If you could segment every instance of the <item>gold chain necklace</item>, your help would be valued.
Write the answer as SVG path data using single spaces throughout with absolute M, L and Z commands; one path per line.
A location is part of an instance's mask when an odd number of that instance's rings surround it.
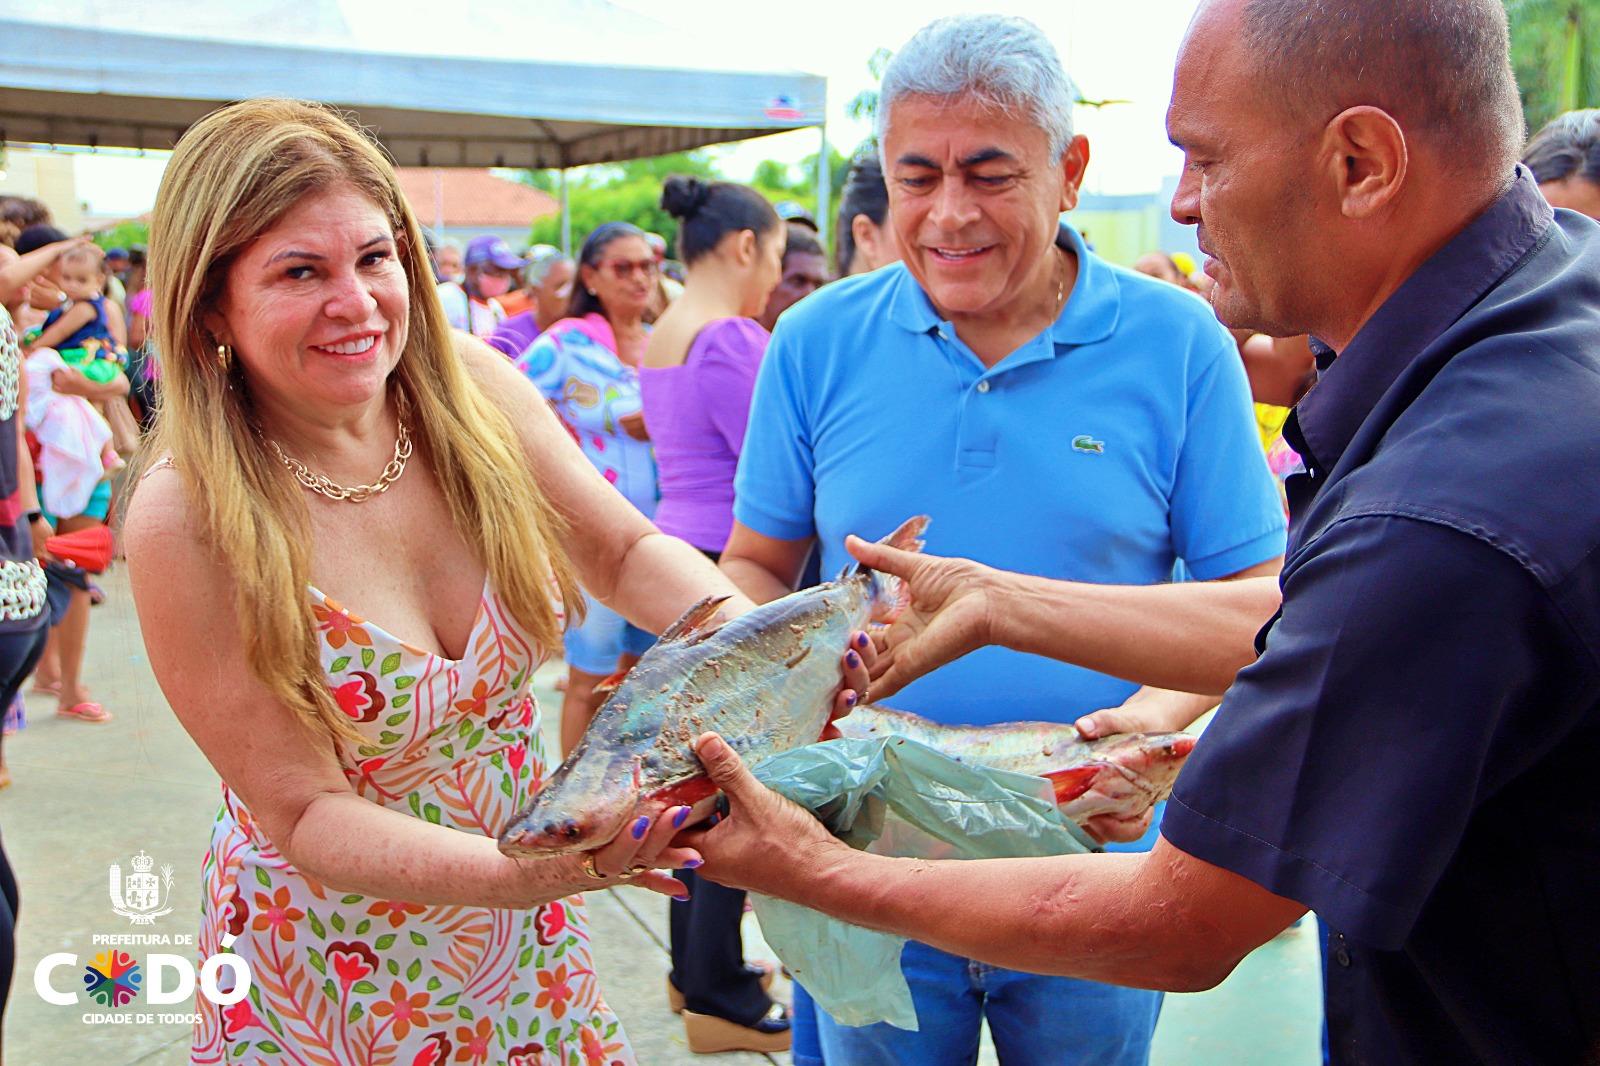
M 401 416 L 397 421 L 398 432 L 393 456 L 374 484 L 351 487 L 341 486 L 324 475 L 313 472 L 302 462 L 284 452 L 276 440 L 269 438 L 268 443 L 276 456 L 302 487 L 333 500 L 359 503 L 384 492 L 403 474 L 412 451 L 412 443 L 405 420 Z

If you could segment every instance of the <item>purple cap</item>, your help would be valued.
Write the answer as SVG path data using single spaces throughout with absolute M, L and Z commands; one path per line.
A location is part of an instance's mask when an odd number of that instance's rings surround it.
M 467 246 L 464 255 L 464 266 L 471 266 L 489 263 L 506 270 L 518 270 L 526 265 L 526 261 L 512 253 L 505 239 L 496 236 L 486 235 L 472 239 Z

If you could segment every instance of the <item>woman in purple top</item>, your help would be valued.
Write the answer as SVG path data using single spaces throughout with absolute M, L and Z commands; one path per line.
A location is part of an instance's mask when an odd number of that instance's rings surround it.
M 680 221 L 678 247 L 687 269 L 684 292 L 658 319 L 642 360 L 640 380 L 645 422 L 655 449 L 661 498 L 654 517 L 659 529 L 688 542 L 716 559 L 732 528 L 733 476 L 743 442 L 754 382 L 769 334 L 750 318 L 761 311 L 780 277 L 785 235 L 776 212 L 759 194 L 741 185 L 673 176 L 663 185 L 662 206 Z M 766 993 L 765 971 L 745 966 L 739 932 L 745 895 L 682 872 L 691 898 L 672 907 L 669 1001 L 683 1012 L 689 1047 L 698 1053 L 732 1050 L 775 1051 L 789 1049 L 790 1020 Z
M 756 373 L 771 335 L 759 324 L 747 317 L 717 317 L 703 323 L 676 364 L 642 367 L 641 380 L 647 426 L 655 443 L 661 499 L 655 517 L 658 527 L 713 556 L 719 555 L 732 529 L 733 475 L 742 447 Z

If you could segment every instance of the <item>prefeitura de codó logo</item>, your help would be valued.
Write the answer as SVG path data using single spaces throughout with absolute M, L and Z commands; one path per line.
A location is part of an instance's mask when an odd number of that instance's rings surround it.
M 159 880 L 152 870 L 155 861 L 142 850 L 130 860 L 133 871 L 124 878 L 119 864 L 113 862 L 109 869 L 109 893 L 116 914 L 129 918 L 133 925 L 153 925 L 156 919 L 172 912 L 171 891 L 174 878 L 172 865 L 163 864 Z
M 106 1010 L 84 1012 L 82 1020 L 87 1023 L 194 1023 L 198 1014 L 129 1010 L 141 996 L 152 1007 L 189 1002 L 197 992 L 215 1005 L 228 1006 L 245 999 L 251 987 L 251 975 L 246 960 L 226 950 L 205 958 L 197 973 L 191 956 L 153 951 L 139 958 L 125 947 L 194 947 L 195 936 L 152 933 L 95 934 L 91 941 L 98 950 L 85 966 L 74 952 L 56 952 L 41 958 L 34 971 L 35 990 L 45 1002 L 60 1006 L 81 1005 L 83 996 Z M 155 860 L 142 850 L 130 859 L 131 872 L 124 876 L 120 862 L 109 866 L 109 894 L 113 912 L 136 926 L 148 926 L 173 911 L 173 866 L 163 864 L 157 876 Z M 68 992 L 69 980 L 59 970 L 75 971 L 77 986 Z M 221 947 L 230 949 L 235 937 L 224 936 Z

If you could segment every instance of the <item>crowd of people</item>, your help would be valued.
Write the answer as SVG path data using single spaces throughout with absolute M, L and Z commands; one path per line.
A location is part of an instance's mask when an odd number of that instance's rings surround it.
M 813 216 L 736 183 L 675 175 L 661 187 L 676 245 L 621 218 L 589 232 L 575 256 L 483 235 L 461 245 L 423 233 L 380 150 L 331 109 L 285 100 L 248 100 L 205 117 L 182 137 L 161 184 L 147 253 L 66 236 L 37 201 L 0 197 L 0 699 L 18 730 L 26 679 L 77 723 L 113 721 L 82 683 L 89 623 L 117 509 L 150 664 L 176 715 L 222 777 L 224 797 L 205 864 L 200 950 L 246 957 L 261 993 L 227 1010 L 199 1002 L 194 1061 L 230 1062 L 266 1033 L 294 1061 L 633 1061 L 592 965 L 581 892 L 627 882 L 670 896 L 671 966 L 663 991 L 695 1052 L 792 1050 L 797 1066 L 972 1063 L 985 1022 L 1003 1063 L 1145 1063 L 1166 990 L 1206 987 L 1309 909 L 1322 919 L 1330 1061 L 1568 1061 L 1600 1044 L 1600 930 L 1574 909 L 1597 884 L 1591 800 L 1562 790 L 1563 814 L 1534 836 L 1526 889 L 1549 903 L 1488 953 L 1530 990 L 1560 988 L 1512 1019 L 1478 968 L 1465 973 L 1438 925 L 1499 921 L 1485 870 L 1539 809 L 1554 763 L 1596 754 L 1595 511 L 1551 502 L 1593 498 L 1582 419 L 1600 413 L 1594 354 L 1600 207 L 1600 110 L 1565 114 L 1524 143 L 1498 3 L 1465 1 L 1446 34 L 1420 6 L 1401 36 L 1292 21 L 1314 4 L 1203 4 L 1181 53 L 1168 127 L 1188 158 L 1173 217 L 1198 227 L 1206 264 L 1161 249 L 1113 267 L 1066 223 L 1090 163 L 1070 81 L 1049 41 L 1026 21 L 987 15 L 940 20 L 916 34 L 885 70 L 875 139 L 853 160 L 827 244 Z M 911 611 L 843 652 L 837 714 L 870 697 L 948 724 L 1074 721 L 1083 736 L 1187 728 L 1222 702 L 1167 811 L 1089 828 L 1113 857 L 921 865 L 839 852 L 813 822 L 760 787 L 714 737 L 699 752 L 732 803 L 719 825 L 686 833 L 677 807 L 585 855 L 522 863 L 499 854 L 492 837 L 580 739 L 612 684 L 687 607 L 712 596 L 728 618 L 859 560 L 908 581 Z M 796 985 L 788 1007 L 772 997 L 774 962 L 745 959 L 739 931 L 748 887 L 899 934 L 920 1030 L 838 1024 Z M 531 675 L 564 660 L 558 753 L 545 751 Z M 933 516 L 925 558 L 867 544 L 916 512 Z M 340 975 L 336 1009 L 308 1007 L 290 977 L 311 968 Z M 1299 74 L 1355 49 L 1367 61 L 1313 93 Z M 1429 759 L 1381 742 L 1389 716 L 1429 744 Z M 1309 245 L 1339 253 L 1315 284 L 1294 266 Z M 1297 180 L 1310 190 L 1292 217 L 1272 197 Z M 1248 43 L 1296 42 L 1264 68 Z
M 59 716 L 89 723 L 109 723 L 114 715 L 92 697 L 83 679 L 91 605 L 104 599 L 92 576 L 104 567 L 116 477 L 138 449 L 142 427 L 153 416 L 154 364 L 145 358 L 150 317 L 145 248 L 101 248 L 86 237 L 72 238 L 53 225 L 49 210 L 39 200 L 0 196 L 0 305 L 4 305 L 19 365 L 6 369 L 3 380 L 20 382 L 24 450 L 30 460 L 39 506 L 26 512 L 49 536 L 61 536 L 55 552 L 40 548 L 49 587 L 48 643 L 34 675 L 33 692 L 55 698 Z M 25 726 L 25 713 L 20 695 L 8 697 L 7 733 Z M 10 780 L 0 761 L 0 788 Z M 97 546 L 86 554 L 67 545 Z

